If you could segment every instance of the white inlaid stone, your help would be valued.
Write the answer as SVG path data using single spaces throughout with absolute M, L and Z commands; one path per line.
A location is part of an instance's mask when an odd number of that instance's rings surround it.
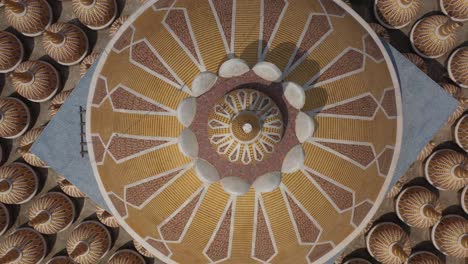
M 242 179 L 238 177 L 226 177 L 222 179 L 221 180 L 221 184 L 224 190 L 228 193 L 234 195 L 240 195 L 244 194 L 249 191 L 250 187 L 250 186 L 247 182 Z
M 196 175 L 198 176 L 200 180 L 206 183 L 213 183 L 219 181 L 220 177 L 218 172 L 216 168 L 211 164 L 205 160 L 201 159 L 197 159 L 195 162 L 194 167 Z
M 303 112 L 299 112 L 297 116 L 296 115 L 295 126 L 295 132 L 296 136 L 300 143 L 302 143 L 308 140 L 313 135 L 315 128 L 314 120 L 310 116 Z
M 305 95 L 304 89 L 299 85 L 293 82 L 285 82 L 283 84 L 282 83 L 284 91 L 284 95 L 286 99 L 294 108 L 298 109 L 302 109 L 305 103 L 306 96 Z
M 305 158 L 305 154 L 303 149 L 301 145 L 299 144 L 292 148 L 286 155 L 283 161 L 282 167 L 281 171 L 284 173 L 292 173 L 297 171 L 302 168 Z
M 271 172 L 258 177 L 252 185 L 257 192 L 270 192 L 277 188 L 281 183 L 281 175 L 283 175 L 279 172 Z
M 197 75 L 194 79 L 192 83 L 192 92 L 193 96 L 197 97 L 205 93 L 211 89 L 215 84 L 218 78 L 219 77 L 215 74 L 207 71 L 208 72 L 203 72 Z
M 238 58 L 234 58 L 226 61 L 221 65 L 219 69 L 219 73 L 218 73 L 220 77 L 227 78 L 239 76 L 244 74 L 248 72 L 250 69 L 248 65 L 244 60 Z
M 273 63 L 267 62 L 258 62 L 253 68 L 254 73 L 265 80 L 273 82 L 279 82 L 281 79 L 282 73 L 280 69 L 275 65 Z
M 178 144 L 179 142 L 179 148 L 181 152 L 185 155 L 189 157 L 194 158 L 198 156 L 198 149 L 199 151 L 198 143 L 197 139 L 193 132 L 189 129 L 187 128 L 185 129 L 184 129 L 179 137 Z
M 193 121 L 194 118 L 196 113 L 196 99 L 192 97 L 188 97 L 180 102 L 177 108 L 177 117 L 180 123 L 186 127 L 190 126 Z

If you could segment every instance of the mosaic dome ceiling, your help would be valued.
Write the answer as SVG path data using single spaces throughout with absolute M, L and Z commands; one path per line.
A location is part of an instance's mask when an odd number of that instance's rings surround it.
M 112 212 L 127 231 L 159 258 L 170 263 L 183 263 L 190 259 L 191 263 L 221 262 L 226 263 L 302 263 L 323 262 L 339 252 L 363 229 L 384 198 L 393 173 L 401 142 L 401 102 L 394 71 L 380 42 L 367 25 L 343 4 L 328 0 L 160 0 L 147 3 L 123 25 L 104 52 L 94 75 L 87 110 L 87 134 L 91 161 L 101 190 Z

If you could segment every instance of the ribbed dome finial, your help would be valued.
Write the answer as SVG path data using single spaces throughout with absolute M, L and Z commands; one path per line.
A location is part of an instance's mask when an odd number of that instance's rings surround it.
M 466 161 L 465 161 L 461 164 L 456 166 L 453 171 L 454 176 L 458 178 L 467 179 L 468 177 L 468 170 L 466 168 Z
M 391 250 L 392 254 L 402 261 L 403 262 L 407 260 L 408 256 L 408 255 L 403 248 L 399 243 L 396 243 L 392 245 Z
M 34 77 L 32 73 L 30 72 L 12 72 L 10 75 L 13 80 L 16 81 L 24 83 L 30 83 L 33 79 Z
M 74 259 L 85 254 L 89 249 L 89 244 L 84 241 L 80 241 L 74 248 L 72 252 L 70 253 L 70 257 Z
M 439 28 L 439 34 L 444 37 L 446 37 L 457 32 L 458 29 L 463 26 L 463 24 L 459 22 L 451 21 L 453 20 L 449 20 Z
M 11 186 L 10 182 L 6 179 L 0 179 L 0 192 L 5 192 L 9 190 Z
M 83 5 L 88 6 L 92 5 L 94 2 L 94 0 L 80 0 L 80 1 Z
M 45 223 L 46 222 L 50 220 L 51 218 L 50 214 L 47 211 L 43 210 L 38 215 L 28 222 L 28 225 L 32 226 Z
M 47 29 L 44 33 L 44 37 L 53 43 L 57 45 L 59 45 L 63 43 L 65 39 L 63 35 L 59 33 L 52 32 L 48 30 Z
M 428 218 L 435 219 L 437 219 L 441 217 L 441 213 L 436 210 L 433 205 L 428 204 L 423 207 L 423 215 Z

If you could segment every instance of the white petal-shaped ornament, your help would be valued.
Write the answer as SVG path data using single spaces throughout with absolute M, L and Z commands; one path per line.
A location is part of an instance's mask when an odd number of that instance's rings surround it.
M 296 136 L 300 143 L 302 143 L 308 140 L 313 135 L 315 128 L 314 120 L 310 116 L 303 112 L 299 112 L 296 117 L 295 124 L 295 130 Z
M 180 151 L 185 155 L 189 157 L 194 158 L 198 156 L 198 150 L 199 150 L 197 138 L 191 130 L 187 128 L 183 130 L 178 140 L 179 146 Z
M 245 181 L 241 178 L 232 176 L 233 177 L 226 177 L 221 179 L 221 184 L 224 190 L 228 193 L 234 195 L 242 195 L 249 191 L 250 187 L 250 184 Z
M 225 78 L 227 78 L 239 76 L 244 74 L 250 70 L 249 66 L 248 65 L 244 60 L 238 58 L 234 58 L 226 61 L 220 66 L 219 71 L 219 76 Z
M 284 82 L 283 85 L 284 95 L 286 99 L 294 108 L 299 109 L 299 110 L 303 108 L 305 103 L 305 98 L 306 98 L 304 90 L 301 86 L 293 82 Z
M 197 176 L 198 176 L 200 180 L 206 183 L 213 183 L 219 181 L 220 177 L 218 172 L 216 168 L 211 164 L 205 160 L 201 159 L 197 159 L 194 166 L 195 172 Z
M 208 72 L 203 72 L 197 75 L 194 79 L 192 83 L 192 92 L 193 96 L 197 97 L 205 93 L 211 89 L 215 84 L 218 78 L 219 77 L 215 74 L 207 71 Z
M 186 127 L 190 126 L 195 116 L 196 112 L 196 99 L 192 97 L 188 97 L 180 102 L 177 108 L 177 117 L 180 123 Z
M 280 69 L 274 64 L 269 62 L 258 62 L 253 68 L 254 73 L 263 79 L 272 82 L 279 82 L 281 79 L 282 73 Z
M 281 183 L 281 175 L 283 175 L 279 172 L 271 172 L 266 174 L 265 174 L 257 178 L 252 185 L 257 192 L 270 192 L 276 189 Z
M 302 168 L 303 165 L 305 160 L 305 154 L 301 144 L 294 146 L 286 155 L 283 161 L 282 167 L 281 171 L 284 173 L 292 173 L 297 171 Z

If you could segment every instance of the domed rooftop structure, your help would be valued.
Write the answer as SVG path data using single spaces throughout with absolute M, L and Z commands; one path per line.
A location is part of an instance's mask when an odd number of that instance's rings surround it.
M 60 22 L 50 26 L 48 30 L 44 32 L 43 43 L 44 48 L 47 54 L 59 63 L 66 66 L 69 66 L 77 64 L 81 62 L 87 54 L 89 46 L 88 38 L 82 29 L 70 23 L 60 23 Z
M 75 261 L 82 264 L 93 264 L 98 262 L 109 250 L 112 242 L 109 231 L 100 223 L 96 221 L 84 221 L 77 226 L 70 235 L 65 246 L 70 257 Z
M 85 25 L 89 28 L 95 30 L 99 30 L 110 26 L 115 19 L 117 15 L 117 4 L 115 0 L 72 0 L 72 6 L 74 15 Z
M 16 138 L 24 134 L 28 128 L 30 124 L 30 112 L 27 106 L 20 100 L 16 98 L 8 97 L 2 97 L 0 100 L 0 137 L 12 139 Z
M 396 201 L 395 210 L 399 218 L 404 222 L 410 226 L 418 228 L 427 228 L 432 226 L 441 218 L 442 208 L 438 200 L 438 196 L 426 188 L 421 186 L 413 186 L 408 188 L 407 188 L 400 193 Z
M 49 108 L 49 115 L 53 117 L 57 113 L 60 108 L 65 102 L 73 91 L 73 89 L 69 89 L 71 90 L 62 91 L 55 96 L 51 101 Z
M 128 18 L 128 16 L 121 16 L 115 20 L 112 24 L 109 30 L 109 34 L 110 36 L 114 36 L 120 28 Z
M 39 183 L 38 178 L 35 172 L 32 168 L 25 164 L 16 162 L 11 164 L 0 167 L 0 202 L 8 204 L 20 204 L 25 203 L 32 199 L 37 192 Z
M 54 234 L 64 230 L 71 225 L 75 217 L 75 207 L 72 201 L 65 195 L 59 192 L 49 192 L 33 202 L 29 210 L 29 220 L 28 224 L 38 231 L 44 234 Z
M 4 31 L 0 31 L 0 73 L 5 73 L 10 72 L 16 68 L 20 64 L 23 59 L 24 55 L 24 49 L 22 44 L 20 40 L 16 36 L 11 33 Z
M 339 252 L 364 228 L 386 195 L 398 156 L 401 142 L 401 101 L 393 66 L 375 33 L 345 3 L 328 0 L 300 0 L 288 3 L 252 0 L 231 5 L 206 1 L 187 2 L 169 1 L 148 2 L 122 26 L 102 54 L 93 77 L 86 114 L 88 148 L 95 175 L 111 212 L 125 229 L 154 255 L 166 263 L 183 262 L 189 257 L 193 263 L 228 261 L 239 263 L 259 262 L 323 262 Z M 245 230 L 242 236 L 231 230 Z
M 69 182 L 66 178 L 59 176 L 57 183 L 62 191 L 68 195 L 72 197 L 79 198 L 86 197 L 86 194 L 82 192 L 75 186 Z
M 27 0 L 23 1 L 17 0 L 3 0 L 3 4 L 5 5 L 5 17 L 9 24 L 24 35 L 30 37 L 34 37 L 41 34 L 51 25 L 53 17 L 52 9 L 46 0 Z
M 56 256 L 52 258 L 45 264 L 76 264 L 70 257 L 66 256 Z
M 150 253 L 144 246 L 137 241 L 135 240 L 133 240 L 133 242 L 134 246 L 138 253 L 139 253 L 144 256 L 148 258 L 154 258 L 155 256 Z
M 45 127 L 38 127 L 40 128 L 35 128 L 29 131 L 23 136 L 20 139 L 18 143 L 19 145 L 18 151 L 26 162 L 31 165 L 37 167 L 47 168 L 48 166 L 37 156 L 30 151 L 30 149 L 34 143 L 39 137 L 43 131 Z
M 461 197 L 461 206 L 466 213 L 468 214 L 468 185 L 462 190 Z
M 376 0 L 374 6 L 374 10 L 375 16 L 379 22 L 379 23 L 388 28 L 395 29 L 403 28 L 411 23 L 415 19 L 418 12 L 422 6 L 421 0 Z
M 464 187 L 468 182 L 468 170 L 467 165 L 468 159 L 465 155 L 450 149 L 442 149 L 435 152 L 426 160 L 425 167 L 425 177 L 433 186 L 441 190 L 451 190 L 455 191 Z
M 455 98 L 460 101 L 463 99 L 463 93 L 460 88 L 456 85 L 449 83 L 443 83 L 439 85 L 448 93 Z
M 385 222 L 383 223 L 379 223 L 370 230 L 366 237 L 366 243 L 368 251 L 372 257 L 374 257 L 377 261 L 388 264 L 396 264 L 405 263 L 411 252 L 411 243 L 408 234 L 397 224 L 389 222 Z
M 10 75 L 13 86 L 18 93 L 29 100 L 35 102 L 43 102 L 47 101 L 53 97 L 59 88 L 60 84 L 60 77 L 58 71 L 49 63 L 42 61 L 28 61 L 20 64 Z
M 11 223 L 10 220 L 11 219 L 10 212 L 4 203 L 0 203 L 0 236 L 4 234 L 8 229 Z
M 467 71 L 468 63 L 468 47 L 460 47 L 453 52 L 450 57 L 447 64 L 447 70 L 451 79 L 458 85 L 464 88 L 468 88 L 468 75 Z
M 441 252 L 446 255 L 458 258 L 468 258 L 468 220 L 461 216 L 457 215 L 447 215 L 442 218 L 432 229 L 431 236 L 432 241 L 435 247 Z
M 47 245 L 45 240 L 41 234 L 33 229 L 29 228 L 19 228 L 13 233 L 3 239 L 0 243 L 0 263 L 10 263 L 33 264 L 41 263 L 46 255 L 47 249 Z
M 418 161 L 424 161 L 428 156 L 432 154 L 433 151 L 436 146 L 434 143 L 435 142 L 430 141 L 423 149 L 420 153 L 417 158 Z
M 468 115 L 464 115 L 463 117 L 459 119 L 455 127 L 454 133 L 454 137 L 457 144 L 464 150 L 468 152 Z
M 100 208 L 96 211 L 96 213 L 98 218 L 100 222 L 109 227 L 114 228 L 118 228 L 119 226 L 117 219 L 104 209 Z
M 443 264 L 442 260 L 437 256 L 433 253 L 428 251 L 419 251 L 412 254 L 411 254 L 406 263 L 407 264 Z
M 440 5 L 442 12 L 448 16 L 453 20 L 455 21 L 462 22 L 468 21 L 468 5 L 466 1 L 467 0 L 440 0 Z
M 92 53 L 84 58 L 82 62 L 80 64 L 80 76 L 83 77 L 91 66 L 96 62 L 100 55 L 99 53 Z
M 132 250 L 124 249 L 118 251 L 114 253 L 110 259 L 109 258 L 108 264 L 144 264 L 146 263 L 142 256 L 141 256 L 136 252 Z
M 437 58 L 442 56 L 454 48 L 459 34 L 458 33 L 463 24 L 451 20 L 447 17 L 442 15 L 432 15 L 421 19 L 414 24 L 410 34 L 410 40 L 414 51 L 419 55 L 425 58 Z

